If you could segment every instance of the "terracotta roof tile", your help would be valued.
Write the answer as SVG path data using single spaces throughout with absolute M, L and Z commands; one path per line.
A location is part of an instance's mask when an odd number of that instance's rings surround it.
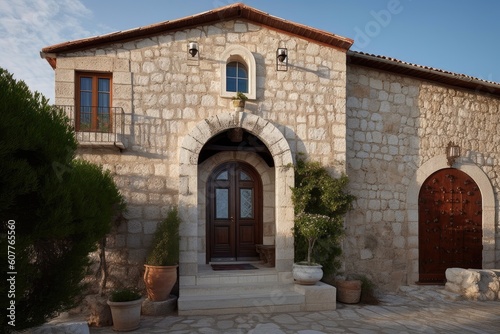
M 163 33 L 211 23 L 233 19 L 243 19 L 264 25 L 270 28 L 292 34 L 337 48 L 348 50 L 353 43 L 352 39 L 347 38 L 301 24 L 291 22 L 256 9 L 241 3 L 236 3 L 222 7 L 195 15 L 123 31 L 114 32 L 109 34 L 81 39 L 48 46 L 42 49 L 42 54 L 53 54 L 76 51 L 114 43 L 143 38 Z
M 57 44 L 43 48 L 40 55 L 46 59 L 54 69 L 58 53 L 72 52 L 97 47 L 114 43 L 144 38 L 163 33 L 216 22 L 234 19 L 242 19 L 264 25 L 270 28 L 299 36 L 326 45 L 347 51 L 353 45 L 353 40 L 341 36 L 300 24 L 288 21 L 261 11 L 241 3 L 237 3 L 179 19 L 167 21 L 132 29 Z M 351 64 L 364 66 L 438 82 L 473 90 L 477 92 L 481 92 L 500 96 L 500 84 L 495 82 L 487 81 L 470 76 L 451 72 L 426 66 L 410 63 L 389 57 L 353 51 L 348 51 L 348 62 Z
M 480 93 L 490 94 L 500 96 L 500 84 L 495 82 L 489 81 L 466 75 L 435 68 L 407 62 L 390 57 L 354 51 L 349 51 L 347 55 L 349 64 L 359 65 L 395 73 L 416 77 L 422 79 L 439 82 L 441 83 L 468 89 Z

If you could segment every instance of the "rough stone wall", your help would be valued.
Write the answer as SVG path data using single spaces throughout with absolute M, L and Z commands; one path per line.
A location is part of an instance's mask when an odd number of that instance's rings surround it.
M 229 21 L 175 32 L 110 46 L 58 56 L 56 74 L 56 104 L 75 105 L 75 71 L 98 71 L 113 72 L 113 107 L 122 107 L 125 113 L 125 135 L 122 139 L 126 149 L 121 153 L 114 149 L 80 148 L 79 157 L 104 165 L 113 175 L 128 204 L 127 221 L 108 241 L 110 269 L 120 277 L 138 278 L 157 223 L 165 216 L 169 208 L 178 203 L 179 173 L 179 148 L 184 138 L 195 125 L 213 115 L 232 112 L 231 100 L 220 96 L 221 76 L 219 55 L 230 45 L 238 44 L 253 52 L 257 67 L 257 98 L 247 102 L 246 111 L 270 121 L 283 133 L 293 153 L 303 152 L 327 165 L 334 165 L 337 172 L 345 170 L 345 95 L 346 65 L 344 52 L 243 21 Z M 275 68 L 275 53 L 278 46 L 285 44 L 289 50 L 289 71 L 277 72 Z M 186 43 L 196 40 L 200 45 L 199 63 L 188 59 Z
M 443 155 L 448 141 L 452 140 L 462 148 L 462 159 L 458 162 L 477 165 L 490 178 L 495 196 L 495 206 L 498 210 L 500 145 L 500 100 L 491 96 L 440 85 L 386 72 L 350 65 L 348 69 L 347 84 L 347 170 L 351 180 L 350 188 L 357 197 L 354 210 L 349 213 L 346 222 L 346 236 L 344 248 L 346 273 L 362 273 L 368 275 L 381 289 L 392 290 L 403 284 L 414 284 L 412 280 L 418 268 L 418 224 L 408 222 L 407 193 L 418 168 L 436 156 Z M 489 264 L 499 267 L 500 253 L 498 227 L 498 211 L 495 218 L 495 250 Z

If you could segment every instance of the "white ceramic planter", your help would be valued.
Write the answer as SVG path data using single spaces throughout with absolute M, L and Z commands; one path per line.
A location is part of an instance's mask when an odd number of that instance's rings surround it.
M 313 285 L 320 280 L 323 276 L 322 266 L 318 264 L 312 265 L 303 264 L 299 263 L 294 263 L 292 271 L 293 277 L 296 283 L 304 285 Z
M 107 302 L 110 307 L 112 315 L 113 323 L 113 330 L 118 331 L 131 331 L 139 328 L 140 322 L 141 312 L 141 308 L 144 298 L 141 298 L 133 301 L 123 302 L 112 302 L 108 300 Z

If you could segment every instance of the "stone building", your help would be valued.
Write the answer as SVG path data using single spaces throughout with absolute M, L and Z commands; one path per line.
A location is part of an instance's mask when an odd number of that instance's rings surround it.
M 79 157 L 101 164 L 111 171 L 128 204 L 127 222 L 108 239 L 112 276 L 138 282 L 152 235 L 170 207 L 178 206 L 181 217 L 180 310 L 183 296 L 197 295 L 198 288 L 236 283 L 243 285 L 252 281 L 289 284 L 293 257 L 293 210 L 290 195 L 294 171 L 289 167 L 299 152 L 329 167 L 333 174 L 348 173 L 351 191 L 357 198 L 352 211 L 345 218 L 344 273 L 366 275 L 382 290 L 394 290 L 405 284 L 443 282 L 444 267 L 500 267 L 499 217 L 500 84 L 380 56 L 349 51 L 353 40 L 282 19 L 239 3 L 184 18 L 120 32 L 48 46 L 41 53 L 55 70 L 56 104 L 64 107 L 72 119 L 80 145 Z M 254 244 L 275 245 L 275 268 L 254 276 L 205 276 L 204 268 L 209 261 L 249 259 L 255 257 Z M 231 100 L 236 91 L 244 91 L 249 98 L 244 109 L 234 109 Z M 255 304 L 255 299 L 238 305 L 242 311 Z M 459 154 L 447 160 L 447 151 Z

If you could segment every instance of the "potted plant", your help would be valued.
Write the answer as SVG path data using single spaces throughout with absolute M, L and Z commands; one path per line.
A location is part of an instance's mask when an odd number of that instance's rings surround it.
M 318 162 L 306 161 L 299 155 L 295 168 L 295 186 L 292 190 L 292 199 L 294 204 L 295 218 L 295 225 L 293 229 L 295 244 L 295 258 L 306 259 L 294 264 L 292 273 L 296 282 L 300 284 L 314 284 L 322 278 L 324 269 L 330 276 L 339 265 L 337 258 L 341 253 L 341 247 L 340 242 L 343 235 L 343 219 L 345 214 L 351 207 L 354 196 L 350 195 L 345 189 L 348 183 L 348 177 L 344 174 L 337 178 L 332 176 L 325 167 Z
M 140 326 L 141 307 L 143 299 L 140 294 L 136 289 L 124 288 L 112 291 L 108 300 L 107 303 L 110 307 L 113 321 L 113 329 L 116 331 L 131 331 L 136 329 Z
M 235 96 L 234 96 L 232 100 L 233 101 L 233 105 L 237 110 L 242 109 L 245 107 L 245 103 L 248 98 L 245 94 L 241 92 L 237 92 Z
M 297 232 L 306 239 L 307 245 L 307 256 L 306 261 L 301 261 L 293 264 L 293 277 L 297 283 L 307 285 L 317 283 L 323 276 L 322 264 L 321 265 L 312 261 L 312 252 L 317 240 L 327 232 L 328 226 L 331 222 L 330 217 L 324 215 L 301 212 L 295 217 L 295 227 Z
M 363 281 L 356 279 L 347 279 L 343 280 L 338 280 L 334 283 L 337 289 L 337 301 L 348 304 L 354 304 L 359 303 L 362 291 L 362 287 Z
M 337 300 L 342 303 L 353 304 L 360 302 L 364 304 L 376 305 L 380 302 L 375 295 L 375 286 L 371 280 L 364 275 L 350 275 L 344 278 L 339 278 L 335 280 L 334 284 L 337 289 Z
M 144 280 L 146 287 L 148 299 L 152 301 L 163 301 L 168 299 L 171 291 L 177 280 L 177 270 L 179 259 L 179 230 L 180 220 L 176 207 L 168 212 L 167 216 L 158 226 L 154 236 L 151 250 L 146 258 Z

